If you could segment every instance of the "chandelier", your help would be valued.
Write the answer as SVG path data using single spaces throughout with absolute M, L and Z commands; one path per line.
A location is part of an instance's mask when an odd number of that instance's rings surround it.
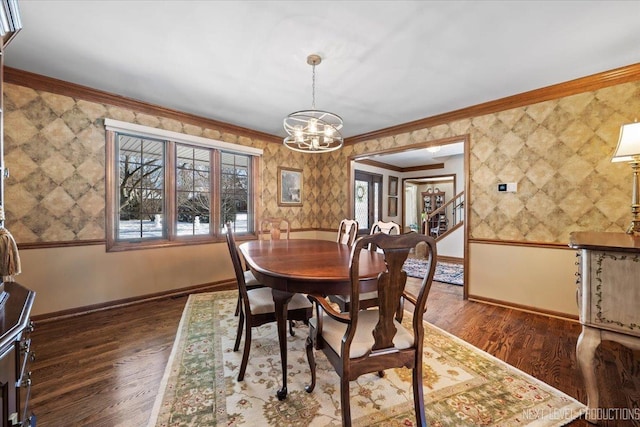
M 315 66 L 321 63 L 321 56 L 313 54 L 307 57 L 307 63 L 312 66 L 312 102 L 311 109 L 299 111 L 289 114 L 284 120 L 284 128 L 288 135 L 283 142 L 285 146 L 294 151 L 316 153 L 335 151 L 343 146 L 343 138 L 339 130 L 343 127 L 343 121 L 340 116 L 326 111 L 316 110 L 315 105 Z

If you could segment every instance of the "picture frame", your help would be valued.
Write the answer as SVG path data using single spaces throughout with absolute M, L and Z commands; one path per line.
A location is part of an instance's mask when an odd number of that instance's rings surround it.
M 397 211 L 398 203 L 398 198 L 396 197 L 389 197 L 388 200 L 388 216 L 392 217 L 396 217 L 398 215 Z
M 398 177 L 390 176 L 389 175 L 388 194 L 390 196 L 398 196 Z
M 290 168 L 286 167 L 278 167 L 278 192 L 277 196 L 278 200 L 278 206 L 303 206 L 303 174 L 301 169 Z

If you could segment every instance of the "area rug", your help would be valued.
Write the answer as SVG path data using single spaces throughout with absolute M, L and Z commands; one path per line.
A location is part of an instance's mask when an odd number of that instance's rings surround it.
M 236 381 L 242 354 L 232 350 L 238 318 L 234 316 L 237 294 L 231 291 L 191 295 L 185 307 L 173 348 L 148 426 L 341 426 L 341 415 L 338 377 L 322 352 L 316 352 L 317 384 L 314 393 L 307 394 L 303 388 L 310 378 L 304 346 L 308 328 L 301 323 L 295 327 L 295 337 L 288 336 L 288 398 L 279 402 L 274 393 L 280 386 L 281 372 L 277 333 L 274 323 L 254 328 L 250 358 L 243 382 Z M 561 426 L 580 416 L 586 409 L 584 405 L 559 391 L 436 327 L 425 322 L 424 381 L 426 415 L 430 426 Z M 415 424 L 410 369 L 400 368 L 387 370 L 384 379 L 375 374 L 367 374 L 352 382 L 350 394 L 353 426 L 411 426 Z
M 442 262 L 437 262 L 433 280 L 435 281 L 463 286 L 464 275 L 463 265 L 459 264 Z M 426 275 L 427 267 L 427 261 L 419 258 L 408 258 L 404 265 L 404 270 L 406 271 L 408 276 L 422 278 Z

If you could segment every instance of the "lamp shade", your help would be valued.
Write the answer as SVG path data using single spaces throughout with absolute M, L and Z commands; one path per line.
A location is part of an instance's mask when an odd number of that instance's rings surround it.
M 614 162 L 629 162 L 640 158 L 640 122 L 625 124 L 621 127 L 618 144 L 611 161 Z

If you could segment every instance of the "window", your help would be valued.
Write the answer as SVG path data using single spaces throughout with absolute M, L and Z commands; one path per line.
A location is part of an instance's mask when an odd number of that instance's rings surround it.
M 177 220 L 176 235 L 183 236 L 208 235 L 211 231 L 210 223 L 211 217 L 211 150 L 176 144 L 176 214 Z
M 161 238 L 167 235 L 160 226 L 162 213 L 164 209 L 164 167 L 165 159 L 163 142 L 126 135 L 118 135 L 119 212 L 118 230 L 117 234 L 119 240 L 126 240 L 146 238 Z
M 109 196 L 107 200 L 107 249 L 111 250 L 179 244 L 199 243 L 219 240 L 225 221 L 233 221 L 236 233 L 254 233 L 253 171 L 261 151 L 257 149 L 106 119 L 107 137 L 107 159 L 111 174 L 107 172 L 107 189 Z
M 252 232 L 249 219 L 251 210 L 250 190 L 250 175 L 249 164 L 250 158 L 247 156 L 223 152 L 221 156 L 221 189 L 220 193 L 222 222 L 232 221 L 235 227 L 234 232 Z

